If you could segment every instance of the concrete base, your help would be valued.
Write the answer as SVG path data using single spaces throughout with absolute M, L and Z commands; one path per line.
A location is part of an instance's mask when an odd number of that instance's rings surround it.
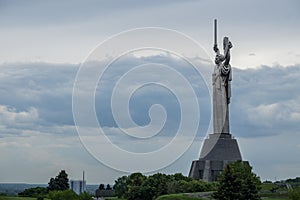
M 218 176 L 223 170 L 226 164 L 234 162 L 238 160 L 242 160 L 241 154 L 236 139 L 232 138 L 232 134 L 209 134 L 209 138 L 205 139 L 203 146 L 201 151 L 199 160 L 196 160 L 192 162 L 191 168 L 189 173 L 189 177 L 196 179 L 202 179 L 208 181 L 216 181 Z

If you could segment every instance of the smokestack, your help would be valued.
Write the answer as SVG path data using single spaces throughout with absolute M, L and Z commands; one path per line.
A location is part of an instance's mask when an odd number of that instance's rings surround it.
M 85 192 L 85 174 L 83 170 L 83 192 Z

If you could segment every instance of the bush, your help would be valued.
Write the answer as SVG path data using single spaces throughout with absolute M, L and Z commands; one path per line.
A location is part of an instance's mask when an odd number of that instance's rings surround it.
M 294 200 L 299 200 L 300 198 L 300 189 L 298 186 L 298 188 L 290 190 L 288 194 L 289 199 Z
M 92 195 L 91 195 L 86 192 L 83 193 L 82 193 L 78 196 L 78 200 L 93 200 Z
M 47 188 L 41 187 L 34 187 L 36 188 L 31 188 L 25 189 L 22 193 L 21 191 L 18 195 L 22 197 L 36 197 L 34 198 L 41 197 L 45 197 L 47 194 L 48 193 Z
M 63 191 L 50 191 L 49 194 L 49 198 L 52 200 L 77 200 L 78 198 L 78 196 L 74 191 L 70 190 L 67 190 Z
M 92 196 L 89 194 L 85 192 L 80 194 L 81 195 L 77 195 L 74 191 L 70 190 L 66 190 L 64 191 L 50 191 L 48 197 L 52 200 L 93 200 Z

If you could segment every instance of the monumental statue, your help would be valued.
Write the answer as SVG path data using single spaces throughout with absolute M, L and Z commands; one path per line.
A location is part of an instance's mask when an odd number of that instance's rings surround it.
M 209 134 L 208 138 L 204 142 L 201 151 L 199 160 L 193 161 L 190 171 L 189 176 L 195 179 L 202 179 L 208 181 L 214 181 L 224 168 L 227 163 L 233 162 L 238 160 L 242 160 L 241 154 L 236 139 L 234 139 L 230 133 L 229 122 L 229 106 L 231 95 L 231 91 L 232 69 L 230 65 L 230 49 L 232 48 L 232 44 L 227 36 L 223 38 L 223 54 L 221 54 L 217 44 L 217 20 L 214 20 L 214 44 L 213 49 L 216 54 L 215 59 L 215 65 L 212 77 L 213 94 L 212 98 L 213 106 L 213 134 Z
M 229 111 L 228 107 L 230 102 L 231 92 L 231 88 L 232 72 L 231 67 L 229 63 L 230 59 L 230 50 L 232 47 L 232 45 L 228 38 L 229 37 L 224 37 L 223 41 L 223 45 L 224 55 L 220 54 L 217 44 L 217 35 L 216 31 L 217 27 L 216 20 L 215 21 L 215 39 L 214 50 L 216 54 L 215 61 L 215 67 L 214 71 L 212 75 L 213 93 L 213 123 L 214 133 L 229 133 Z

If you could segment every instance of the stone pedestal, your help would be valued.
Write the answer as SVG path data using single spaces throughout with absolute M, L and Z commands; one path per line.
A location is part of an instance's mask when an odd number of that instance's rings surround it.
M 201 151 L 199 160 L 196 160 L 192 162 L 191 168 L 189 173 L 189 177 L 196 179 L 202 179 L 206 181 L 216 181 L 217 177 L 223 170 L 226 164 L 237 161 L 238 160 L 242 160 L 241 154 L 236 139 L 233 138 L 231 134 L 210 134 L 208 138 L 204 142 Z

